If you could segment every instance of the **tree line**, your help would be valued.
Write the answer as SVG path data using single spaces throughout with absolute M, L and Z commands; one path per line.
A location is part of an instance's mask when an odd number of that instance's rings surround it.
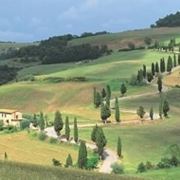
M 24 62 L 30 62 L 39 61 L 44 64 L 63 63 L 72 62 L 76 62 L 86 60 L 91 60 L 96 59 L 101 56 L 110 54 L 112 51 L 111 49 L 110 51 L 106 45 L 97 46 L 93 46 L 89 44 L 84 44 L 72 46 L 71 46 L 67 43 L 74 38 L 73 35 L 66 35 L 62 36 L 52 37 L 47 40 L 44 40 L 39 43 L 39 45 L 35 45 L 19 48 L 21 49 L 16 49 L 6 54 L 7 58 L 20 58 Z

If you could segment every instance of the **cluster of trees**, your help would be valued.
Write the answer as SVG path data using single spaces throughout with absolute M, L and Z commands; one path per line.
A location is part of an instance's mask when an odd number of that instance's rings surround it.
M 110 105 L 111 95 L 111 89 L 109 85 L 107 85 L 105 89 L 104 87 L 100 92 L 96 90 L 98 89 L 94 88 L 93 95 L 93 101 L 95 108 L 99 108 L 100 106 L 100 115 L 103 122 L 106 123 L 108 118 L 111 116 L 111 109 Z M 119 102 L 117 96 L 115 99 L 115 118 L 116 122 L 120 122 L 120 117 Z M 120 86 L 120 92 L 123 97 L 126 92 L 127 92 L 127 88 L 124 82 Z
M 109 32 L 105 31 L 102 31 L 94 33 L 90 32 L 85 32 L 81 34 L 82 35 L 76 38 L 81 38 L 93 36 L 102 35 L 109 34 Z
M 176 27 L 180 26 L 180 13 L 179 11 L 174 14 L 167 15 L 166 17 L 162 18 L 157 21 L 156 22 L 154 25 L 151 25 L 152 28 L 159 27 Z
M 39 45 L 35 45 L 24 47 L 23 47 L 8 54 L 7 52 L 7 57 L 18 57 L 24 60 L 31 61 L 39 61 L 42 63 L 46 64 L 59 63 L 76 62 L 89 59 L 90 60 L 92 60 L 104 55 L 110 54 L 111 52 L 106 45 L 98 46 L 92 46 L 89 44 L 84 44 L 73 46 L 68 45 L 68 42 L 74 38 L 74 36 L 69 34 L 68 35 L 53 37 L 46 40 L 41 41 Z
M 16 68 L 8 67 L 7 65 L 4 65 L 0 66 L 0 85 L 4 84 L 15 79 L 17 74 L 18 69 Z
M 161 57 L 160 62 L 152 63 L 151 66 L 151 70 L 149 71 L 147 71 L 146 65 L 143 65 L 143 69 L 142 67 L 139 71 L 138 69 L 137 75 L 133 75 L 130 81 L 130 84 L 133 85 L 143 85 L 147 83 L 147 81 L 150 82 L 158 75 L 165 72 L 171 73 L 172 69 L 178 65 L 180 65 L 180 55 L 179 53 L 178 58 L 176 54 L 175 53 L 173 59 L 170 55 L 169 58 L 168 56 L 167 63 L 163 57 L 162 59 Z
M 168 117 L 168 113 L 170 110 L 169 102 L 165 99 L 164 100 L 161 96 L 160 100 L 159 109 L 159 116 L 162 120 L 163 114 L 166 119 Z M 139 108 L 137 110 L 137 114 L 141 119 L 143 121 L 144 116 L 146 113 L 146 112 L 143 106 L 139 106 Z M 149 111 L 149 116 L 151 120 L 154 120 L 154 110 L 152 106 Z

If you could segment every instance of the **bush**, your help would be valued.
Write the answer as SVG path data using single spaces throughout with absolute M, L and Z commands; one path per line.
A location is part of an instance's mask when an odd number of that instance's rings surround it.
M 29 128 L 30 124 L 30 121 L 25 119 L 21 121 L 20 125 L 20 129 L 23 130 L 27 128 Z
M 146 166 L 144 165 L 145 164 L 141 162 L 138 166 L 137 171 L 139 173 L 145 172 L 146 170 Z
M 117 174 L 123 174 L 124 173 L 124 169 L 123 166 L 117 163 L 115 163 L 111 165 L 112 171 L 112 173 Z
M 56 144 L 58 142 L 57 138 L 50 137 L 52 138 L 49 139 L 49 143 L 54 144 Z
M 47 136 L 44 132 L 40 132 L 38 136 L 39 140 L 44 141 L 47 137 Z
M 95 169 L 97 167 L 99 159 L 99 156 L 98 155 L 88 158 L 86 168 L 89 169 Z
M 63 164 L 59 163 L 61 162 L 53 158 L 52 161 L 54 166 L 61 166 Z
M 133 42 L 129 42 L 128 45 L 129 49 L 134 50 L 135 48 L 135 44 Z
M 8 125 L 8 126 L 4 128 L 6 130 L 3 132 L 8 133 L 12 133 L 17 132 L 17 127 L 12 125 Z
M 153 169 L 154 167 L 152 163 L 148 161 L 147 161 L 145 166 L 147 170 Z
M 4 127 L 4 124 L 3 120 L 0 120 L 0 131 L 3 131 Z
M 172 156 L 171 158 L 162 158 L 160 162 L 157 164 L 157 168 L 162 169 L 166 168 L 177 167 L 179 164 L 180 163 L 176 156 Z
M 37 137 L 38 135 L 39 134 L 35 131 L 32 131 L 31 134 L 32 137 Z

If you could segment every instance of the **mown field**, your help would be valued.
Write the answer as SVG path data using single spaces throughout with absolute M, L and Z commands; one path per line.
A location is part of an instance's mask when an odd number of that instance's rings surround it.
M 71 154 L 75 164 L 77 160 L 78 147 L 76 146 L 60 143 L 62 144 L 53 144 L 49 143 L 49 140 L 44 141 L 40 141 L 38 138 L 31 135 L 26 132 L 18 132 L 20 133 L 6 134 L 0 135 L 0 160 L 4 160 L 4 153 L 6 152 L 8 156 L 8 161 L 12 161 L 19 162 L 36 164 L 43 165 L 47 165 L 52 166 L 52 159 L 54 158 L 60 160 L 60 162 L 64 164 L 69 153 Z

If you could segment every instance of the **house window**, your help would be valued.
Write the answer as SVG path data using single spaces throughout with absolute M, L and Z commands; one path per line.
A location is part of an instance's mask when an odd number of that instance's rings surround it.
M 16 119 L 18 119 L 18 115 L 16 115 Z
M 5 120 L 7 121 L 5 122 L 9 124 L 9 120 Z

